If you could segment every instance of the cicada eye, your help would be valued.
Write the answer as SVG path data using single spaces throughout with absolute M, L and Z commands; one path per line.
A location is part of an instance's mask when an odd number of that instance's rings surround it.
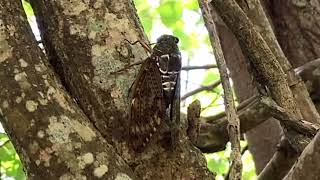
M 175 43 L 178 44 L 179 43 L 179 39 L 175 37 Z

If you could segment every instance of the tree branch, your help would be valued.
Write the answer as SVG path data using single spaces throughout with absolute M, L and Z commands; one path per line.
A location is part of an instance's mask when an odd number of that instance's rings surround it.
M 242 175 L 242 168 L 240 140 L 240 121 L 237 115 L 232 92 L 231 85 L 229 81 L 229 77 L 226 64 L 221 47 L 219 38 L 217 34 L 216 28 L 210 12 L 210 8 L 208 2 L 201 0 L 199 0 L 199 4 L 204 18 L 206 27 L 209 33 L 209 36 L 215 57 L 216 57 L 216 62 L 218 67 L 223 88 L 224 92 L 224 97 L 225 111 L 227 116 L 228 124 L 227 128 L 228 130 L 229 137 L 231 144 L 231 149 L 232 151 L 230 156 L 231 162 L 230 170 L 230 174 L 229 178 L 232 180 L 240 180 Z
M 311 142 L 304 150 L 297 161 L 296 161 L 294 165 L 289 172 L 285 177 L 284 180 L 311 180 L 318 179 L 320 176 L 320 168 L 319 164 L 320 154 L 320 130 Z
M 320 117 L 311 99 L 307 89 L 303 81 L 301 81 L 301 77 L 295 72 L 286 56 L 279 45 L 272 28 L 267 18 L 263 8 L 261 4 L 260 0 L 246 0 L 250 6 L 250 7 L 243 6 L 242 8 L 246 13 L 252 22 L 253 22 L 254 26 L 260 33 L 274 55 L 279 62 L 284 72 L 286 73 L 288 82 L 291 90 L 294 95 L 295 100 L 299 108 L 304 119 L 311 122 L 316 123 L 320 123 Z
M 205 65 L 203 66 L 186 66 L 182 67 L 182 70 L 189 71 L 190 70 L 205 69 L 217 68 L 217 65 Z
M 206 86 L 202 86 L 194 90 L 187 93 L 181 97 L 181 101 L 185 100 L 186 99 L 191 96 L 203 91 L 210 91 L 217 87 L 219 84 L 220 86 L 221 81 L 219 80 L 211 84 Z
M 256 77 L 258 81 L 262 86 L 266 86 L 270 92 L 271 97 L 295 119 L 297 120 L 302 118 L 301 112 L 296 103 L 287 81 L 286 76 L 283 71 L 279 63 L 268 46 L 265 41 L 255 28 L 248 18 L 238 5 L 234 0 L 215 0 L 210 2 L 219 13 L 224 21 L 233 32 L 239 41 L 242 50 L 247 57 L 256 73 Z M 301 151 L 302 144 L 297 146 L 294 146 L 296 142 L 295 138 L 301 139 L 294 136 L 300 136 L 290 131 L 283 131 L 287 134 L 285 136 L 296 137 L 292 139 L 288 138 L 289 142 L 297 152 Z
M 227 129 L 228 122 L 224 112 L 215 116 L 206 118 L 201 121 L 205 122 L 209 122 L 201 124 L 200 133 L 199 137 L 197 141 L 197 146 L 202 152 L 209 153 L 220 151 L 225 149 L 225 144 L 229 141 Z M 237 109 L 238 114 L 240 121 L 240 128 L 241 134 L 255 127 L 263 122 L 269 118 L 270 118 L 270 114 L 269 109 L 265 108 L 265 106 L 261 103 L 260 103 L 259 99 L 257 96 L 250 98 L 239 105 Z
M 293 117 L 285 117 L 289 115 L 278 105 L 274 106 L 270 103 L 275 101 L 269 101 L 264 98 L 261 99 L 259 96 L 253 96 L 239 105 L 237 109 L 238 114 L 240 121 L 240 130 L 242 134 L 248 131 L 257 126 L 274 115 L 280 123 L 286 124 L 287 128 L 299 133 L 308 137 L 312 137 L 319 129 L 318 125 L 309 123 L 305 121 L 289 121 L 287 120 Z M 208 122 L 201 124 L 200 133 L 199 137 L 197 141 L 197 146 L 202 152 L 209 153 L 216 152 L 224 149 L 226 144 L 229 141 L 227 129 L 228 120 L 227 122 L 225 111 L 215 116 L 209 117 L 202 119 L 202 122 Z
M 291 146 L 286 138 L 282 138 L 279 145 L 277 150 L 266 166 L 258 176 L 257 180 L 278 180 L 282 179 L 289 170 L 293 164 L 299 156 L 299 153 L 298 153 L 291 148 L 290 149 Z

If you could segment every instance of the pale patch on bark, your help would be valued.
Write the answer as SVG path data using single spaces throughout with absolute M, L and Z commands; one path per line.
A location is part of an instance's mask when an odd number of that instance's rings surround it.
M 77 34 L 81 37 L 86 37 L 86 32 L 83 26 L 81 26 L 78 24 L 73 24 L 75 25 L 71 25 L 70 28 L 70 34 L 73 35 Z
M 122 173 L 118 173 L 115 179 L 116 180 L 133 180 L 126 174 Z
M 89 77 L 88 76 L 84 74 L 83 76 L 85 80 L 89 80 Z
M 97 167 L 103 163 L 101 162 L 109 162 L 108 159 L 108 154 L 104 152 L 100 152 L 102 153 L 98 153 L 96 156 L 96 161 L 94 162 L 94 166 Z
M 59 180 L 74 180 L 72 179 L 81 180 L 87 180 L 86 176 L 84 176 L 80 174 L 73 175 L 68 173 L 65 174 L 60 177 L 59 176 Z
M 20 87 L 24 90 L 26 90 L 30 88 L 31 88 L 31 84 L 28 82 L 27 78 L 27 74 L 24 72 L 20 72 L 22 73 L 17 73 L 14 77 L 14 78 L 18 83 Z
M 34 101 L 30 100 L 26 101 L 26 109 L 30 112 L 35 112 L 33 111 L 37 110 L 38 103 Z
M 111 97 L 112 97 L 115 104 L 118 109 L 122 109 L 125 108 L 125 103 L 124 105 L 121 101 L 121 97 L 122 98 L 124 97 L 122 93 L 122 91 L 117 88 L 114 88 L 111 92 Z
M 97 45 L 93 45 L 91 49 L 92 64 L 95 68 L 94 75 L 94 83 L 100 87 L 104 89 L 109 89 L 115 82 L 112 78 L 108 78 L 111 72 L 114 72 L 124 66 L 123 62 L 118 61 L 120 52 L 116 51 L 120 47 L 125 48 L 130 48 L 134 57 L 140 57 L 144 54 L 147 55 L 141 45 L 137 44 L 131 47 L 126 47 L 124 43 L 126 39 L 130 41 L 136 41 L 137 33 L 134 28 L 132 28 L 130 23 L 128 19 L 119 19 L 116 14 L 109 13 L 105 13 L 103 22 L 99 19 L 95 19 L 89 18 L 89 38 L 95 38 L 91 40 L 93 40 L 105 36 L 109 37 L 104 41 L 108 43 Z M 121 85 L 122 84 L 127 84 L 120 78 L 118 78 L 117 81 L 122 81 Z M 125 52 L 129 52 L 129 49 L 125 50 Z M 129 80 L 126 78 L 126 82 Z M 108 29 L 108 31 L 105 30 Z
M 44 150 L 40 150 L 39 158 L 40 162 L 43 162 L 45 167 L 49 167 L 50 165 L 50 160 L 52 157 L 51 153 L 52 155 L 54 152 L 54 150 L 50 148 L 45 148 Z
M 68 104 L 65 98 L 63 92 L 62 94 L 61 90 L 58 90 L 51 86 L 49 86 L 47 93 L 47 99 L 50 100 L 53 98 L 59 105 L 61 107 L 66 110 L 67 110 L 72 113 L 76 113 L 75 112 Z M 50 84 L 45 80 L 45 84 L 48 85 Z
M 92 141 L 96 136 L 94 131 L 90 128 L 76 121 L 74 121 L 73 124 L 73 126 L 75 130 L 81 137 L 84 141 Z
M 52 143 L 59 143 L 61 144 L 66 143 L 70 143 L 71 141 L 69 137 L 70 133 L 76 133 L 85 141 L 92 141 L 95 136 L 96 138 L 96 136 L 93 130 L 92 130 L 88 127 L 74 120 L 73 120 L 66 116 L 63 115 L 58 118 L 54 116 L 49 117 L 49 119 L 50 125 L 49 123 L 48 128 L 46 131 L 47 133 L 50 137 L 49 138 Z
M 92 19 L 90 18 L 88 22 L 88 26 L 87 24 L 89 31 L 88 38 L 93 40 L 98 36 L 96 35 L 100 35 L 108 31 L 107 30 L 106 31 L 107 25 L 104 21 L 100 20 Z
M 19 103 L 18 104 L 22 102 L 23 98 L 25 97 L 25 93 L 23 92 L 22 91 L 21 96 L 17 96 L 15 101 L 17 102 L 15 103 Z
M 48 100 L 47 99 L 38 97 L 37 99 L 41 105 L 47 105 L 48 104 Z
M 63 13 L 66 15 L 75 16 L 73 15 L 78 15 L 83 11 L 84 11 L 89 8 L 88 4 L 83 3 L 82 1 L 76 0 L 71 0 L 67 1 L 65 0 L 61 0 L 60 3 L 62 7 L 64 7 Z
M 9 104 L 7 100 L 4 100 L 2 104 L 2 107 L 5 109 L 9 107 Z
M 58 117 L 54 116 L 49 117 L 49 124 L 47 130 L 46 128 L 46 133 L 48 136 L 49 141 L 53 144 L 49 152 L 48 150 L 42 152 L 40 160 L 45 162 L 45 166 L 50 158 L 51 151 L 58 155 L 60 161 L 64 162 L 69 169 L 73 172 L 80 172 L 84 165 L 91 163 L 92 164 L 94 160 L 92 154 L 87 154 L 80 158 L 77 158 L 73 152 L 77 149 L 81 148 L 81 144 L 74 141 L 79 141 L 79 137 L 81 142 L 86 141 L 92 140 L 96 136 L 94 132 L 88 127 L 64 115 Z M 75 137 L 75 139 L 72 138 Z
M 94 4 L 93 8 L 94 7 L 96 9 L 101 8 L 103 4 L 103 0 L 97 0 Z
M 19 58 L 20 65 L 23 69 L 24 68 L 28 66 L 28 64 L 25 60 L 21 58 L 20 60 Z
M 33 141 L 33 142 L 29 144 L 29 150 L 31 154 L 36 154 L 39 149 L 39 144 L 35 141 Z
M 11 47 L 10 46 L 7 40 L 8 36 L 7 38 L 7 30 L 2 20 L 0 18 L 0 63 L 4 62 L 8 59 L 12 57 L 12 52 L 13 48 Z M 10 32 L 9 33 L 10 35 Z
M 45 136 L 45 132 L 43 130 L 39 130 L 37 133 L 37 136 L 41 139 Z
M 59 118 L 59 122 L 58 119 L 56 116 L 52 116 L 50 117 L 49 118 L 49 123 L 48 127 L 46 131 L 49 136 L 49 140 L 54 144 L 54 143 L 58 143 L 62 144 L 65 143 L 69 143 L 72 141 L 69 139 L 69 135 L 72 131 L 70 125 L 70 119 L 66 117 L 64 118 Z
M 123 41 L 124 38 L 126 38 L 131 41 L 135 41 L 136 39 L 134 38 L 138 37 L 137 31 L 135 31 L 135 29 L 130 27 L 130 23 L 128 19 L 124 18 L 122 19 L 116 18 L 118 17 L 114 14 L 110 13 L 106 13 L 104 17 L 104 22 L 107 22 L 108 32 L 110 36 L 110 39 L 114 40 L 109 42 L 112 42 L 108 45 L 114 47 L 115 45 L 119 45 L 120 42 Z M 126 35 L 126 37 L 124 37 L 123 33 L 127 34 Z M 122 3 L 117 3 L 120 4 Z M 116 6 L 119 7 L 121 6 Z M 120 12 L 120 7 L 119 10 Z
M 35 66 L 35 70 L 38 72 L 42 72 L 46 70 L 47 69 L 45 65 L 42 63 L 37 64 Z
M 18 96 L 17 96 L 15 101 L 16 101 L 17 104 L 21 103 L 22 99 L 22 97 Z
M 13 72 L 16 74 L 20 72 L 17 68 L 16 69 L 15 67 Z
M 15 27 L 12 25 L 7 25 L 7 28 L 10 36 L 14 36 L 14 35 L 16 31 Z
M 93 173 L 94 175 L 95 176 L 99 178 L 101 178 L 104 174 L 108 172 L 108 167 L 105 165 L 100 165 L 99 167 L 95 168 Z
M 308 2 L 305 0 L 292 0 L 292 3 L 296 6 L 301 8 L 306 6 Z
M 77 158 L 79 161 L 79 165 L 81 169 L 83 169 L 88 165 L 92 164 L 94 161 L 94 157 L 92 153 L 88 153 L 84 154 L 84 155 Z

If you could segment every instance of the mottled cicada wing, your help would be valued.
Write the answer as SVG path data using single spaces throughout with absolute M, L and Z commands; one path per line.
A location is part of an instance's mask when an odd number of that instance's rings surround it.
M 142 65 L 139 73 L 135 81 L 132 86 L 130 93 L 131 101 L 129 132 L 130 137 L 129 142 L 132 148 L 136 151 L 141 151 L 149 142 L 153 137 L 165 117 L 165 111 L 166 111 L 164 98 L 163 93 L 161 77 L 159 70 L 154 60 L 150 56 Z

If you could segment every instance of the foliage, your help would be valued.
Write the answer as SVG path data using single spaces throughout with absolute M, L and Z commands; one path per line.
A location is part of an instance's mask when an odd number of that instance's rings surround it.
M 31 6 L 27 1 L 23 0 L 22 0 L 22 4 L 25 12 L 27 16 L 27 17 L 31 17 L 34 16 L 33 10 Z
M 206 160 L 207 158 L 208 168 L 212 171 L 217 173 L 217 175 L 216 180 L 223 180 L 225 175 L 228 173 L 229 169 L 229 161 L 231 150 L 231 148 L 230 143 L 228 143 L 225 151 L 221 151 L 216 153 L 209 154 L 205 154 Z M 245 150 L 242 157 L 242 161 L 245 167 L 244 168 L 242 172 L 242 179 L 247 180 L 252 180 L 256 179 L 255 168 L 252 157 L 248 150 Z M 242 151 L 247 145 L 246 141 L 241 141 L 240 145 L 241 143 Z
M 9 139 L 5 133 L 0 133 L 0 179 L 6 179 L 10 177 L 18 180 L 22 180 L 26 179 L 23 171 L 23 167 L 19 158 L 13 146 L 9 140 Z

